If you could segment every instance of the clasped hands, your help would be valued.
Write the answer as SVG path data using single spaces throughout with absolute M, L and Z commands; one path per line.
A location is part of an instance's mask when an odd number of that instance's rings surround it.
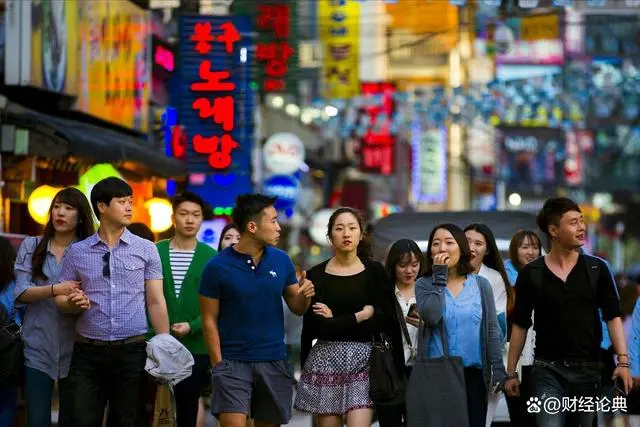
M 75 311 L 86 311 L 90 306 L 90 300 L 81 288 L 80 286 L 80 282 L 74 281 L 66 281 L 56 285 L 58 293 L 56 292 L 57 296 L 66 296 L 69 306 Z

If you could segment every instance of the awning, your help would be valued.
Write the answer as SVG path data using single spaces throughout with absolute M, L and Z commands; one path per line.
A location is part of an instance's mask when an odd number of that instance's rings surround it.
M 133 162 L 143 167 L 150 175 L 162 177 L 178 177 L 186 175 L 186 165 L 179 160 L 165 156 L 163 152 L 148 145 L 146 141 L 124 133 L 91 124 L 44 114 L 18 106 L 10 104 L 6 107 L 7 115 L 5 122 L 12 122 L 21 127 L 36 129 L 48 128 L 53 130 L 55 134 L 68 142 L 67 155 L 77 157 L 95 163 L 112 163 Z

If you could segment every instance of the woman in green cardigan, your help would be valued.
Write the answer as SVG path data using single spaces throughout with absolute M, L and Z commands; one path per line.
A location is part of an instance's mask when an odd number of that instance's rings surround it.
M 175 387 L 177 422 L 178 427 L 195 427 L 198 414 L 198 404 L 201 393 L 208 384 L 210 363 L 207 349 L 203 340 L 199 301 L 199 289 L 202 272 L 208 263 L 217 253 L 214 249 L 196 240 L 196 236 L 202 224 L 206 204 L 199 196 L 186 191 L 173 200 L 173 220 L 175 228 L 175 236 L 171 239 L 158 242 L 157 247 L 162 264 L 164 281 L 164 291 L 171 327 L 171 333 L 193 354 L 194 364 L 191 376 L 178 383 Z

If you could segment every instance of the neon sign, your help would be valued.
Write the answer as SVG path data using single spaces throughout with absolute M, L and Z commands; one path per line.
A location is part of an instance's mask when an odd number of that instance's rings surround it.
M 175 54 L 170 50 L 159 44 L 155 46 L 154 55 L 154 65 L 160 66 L 163 69 L 168 72 L 173 72 L 175 68 Z

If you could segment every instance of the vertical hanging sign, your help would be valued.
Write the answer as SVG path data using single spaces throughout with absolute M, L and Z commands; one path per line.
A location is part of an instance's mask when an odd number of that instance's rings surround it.
M 239 144 L 230 136 L 235 127 L 234 106 L 234 92 L 236 85 L 231 79 L 231 70 L 220 66 L 218 62 L 202 58 L 198 67 L 198 79 L 190 84 L 190 88 L 196 99 L 192 102 L 191 107 L 201 120 L 210 121 L 221 127 L 223 131 L 222 135 L 216 134 L 211 135 L 197 133 L 191 139 L 193 150 L 197 153 L 207 155 L 209 166 L 214 170 L 224 170 L 232 164 L 232 154 Z M 226 54 L 234 54 L 234 44 L 242 38 L 232 22 L 224 22 L 215 29 L 211 22 L 196 22 L 189 40 L 194 43 L 194 50 L 203 57 L 211 52 L 213 43 L 223 43 Z
M 261 30 L 271 31 L 274 39 L 269 42 L 256 43 L 256 59 L 265 64 L 264 75 L 263 88 L 265 92 L 284 92 L 286 87 L 285 81 L 288 70 L 288 61 L 294 55 L 294 50 L 289 43 L 290 31 L 290 8 L 288 4 L 258 5 L 257 27 Z
M 325 97 L 331 99 L 346 99 L 359 94 L 359 80 L 360 4 L 355 0 L 317 0 L 320 35 L 320 40 L 323 51 L 323 77 L 325 89 Z

